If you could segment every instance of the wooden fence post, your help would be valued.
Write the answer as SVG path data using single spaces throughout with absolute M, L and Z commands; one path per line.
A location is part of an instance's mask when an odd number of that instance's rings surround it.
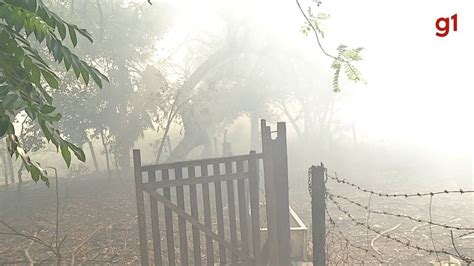
M 140 247 L 141 265 L 149 265 L 148 249 L 147 242 L 146 230 L 145 211 L 143 188 L 142 174 L 141 167 L 141 159 L 140 150 L 136 149 L 133 152 L 134 169 L 135 183 L 136 192 L 137 210 L 138 213 L 137 218 L 139 230 L 139 239 Z
M 273 140 L 271 137 L 271 130 L 269 126 L 266 126 L 266 121 L 262 119 L 261 122 L 262 144 L 265 178 L 265 190 L 266 198 L 268 237 L 270 261 L 270 265 L 290 265 L 290 238 L 289 205 L 288 182 L 287 145 L 286 138 L 286 124 L 281 122 L 277 123 L 277 137 Z
M 311 199 L 312 209 L 312 232 L 313 254 L 313 265 L 318 266 L 325 266 L 326 264 L 325 248 L 326 234 L 325 217 L 326 205 L 325 200 L 326 196 L 325 179 L 325 175 L 326 169 L 322 163 L 318 166 L 312 166 L 310 170 L 311 174 L 311 193 L 312 201 Z

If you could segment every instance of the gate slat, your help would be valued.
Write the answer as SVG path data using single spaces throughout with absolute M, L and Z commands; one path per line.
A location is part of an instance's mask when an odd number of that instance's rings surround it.
M 187 237 L 186 222 L 184 218 L 178 217 L 179 236 L 180 242 L 180 259 L 181 257 L 180 265 L 189 265 L 188 260 L 188 246 Z M 184 194 L 184 190 L 183 186 L 177 186 L 176 188 L 177 202 L 177 206 L 184 211 L 185 209 Z M 175 179 L 180 181 L 183 177 L 182 170 L 181 166 L 174 169 L 175 173 Z
M 223 211 L 222 190 L 220 181 L 214 183 L 215 187 L 215 190 L 216 208 L 218 233 L 219 237 L 225 238 L 224 224 Z M 225 247 L 221 244 L 219 244 L 219 248 L 220 262 L 221 265 L 225 265 L 227 260 L 226 259 L 226 252 Z M 220 174 L 220 165 L 218 164 L 213 164 L 214 175 L 216 175 Z
M 246 181 L 242 179 L 237 181 L 238 190 L 239 212 L 240 229 L 241 245 L 244 252 L 249 253 L 249 247 L 247 222 L 248 208 L 246 200 L 245 182 Z M 244 161 L 240 160 L 236 162 L 236 172 L 241 174 L 244 170 L 243 167 L 243 162 Z
M 138 213 L 137 217 L 137 221 L 139 229 L 139 238 L 140 248 L 141 264 L 146 266 L 149 265 L 148 248 L 147 241 L 146 228 L 146 224 L 145 207 L 144 202 L 142 173 L 141 160 L 140 150 L 133 150 L 134 169 L 135 185 L 136 193 L 137 213 Z
M 227 186 L 228 205 L 229 217 L 230 232 L 231 240 L 231 244 L 237 247 L 238 246 L 237 237 L 236 214 L 234 186 L 232 180 L 226 182 Z M 225 173 L 227 174 L 231 174 L 232 172 L 232 163 L 230 162 L 226 162 L 225 165 Z M 232 254 L 231 259 L 232 263 L 237 263 L 238 261 L 238 257 L 234 254 Z
M 159 201 L 169 208 L 176 212 L 177 215 L 184 218 L 193 225 L 194 225 L 200 229 L 216 241 L 217 241 L 232 252 L 243 258 L 243 262 L 247 262 L 252 259 L 248 257 L 243 252 L 212 231 L 193 217 L 188 214 L 172 202 L 161 195 L 157 192 L 149 189 L 144 189 L 151 195 L 149 196 L 155 197 Z
M 200 233 L 198 228 L 197 227 L 193 225 L 192 228 L 193 241 L 194 257 L 194 265 L 198 265 L 198 266 L 202 265 L 201 256 L 200 237 Z M 198 219 L 198 203 L 196 185 L 190 185 L 190 195 L 191 213 L 192 217 L 194 217 L 197 221 Z M 188 166 L 188 178 L 192 179 L 195 178 L 195 168 L 194 166 L 190 166 L 189 168 Z
M 255 151 L 251 151 L 250 156 L 248 161 L 249 183 L 250 201 L 251 209 L 252 231 L 252 237 L 253 257 L 255 261 L 255 265 L 261 265 L 261 253 L 260 230 L 260 224 L 259 201 L 259 183 L 258 160 Z
M 210 206 L 209 183 L 202 183 L 203 198 L 204 218 L 205 224 L 212 232 L 211 211 Z M 211 237 L 207 236 L 206 237 L 206 243 L 207 265 L 209 266 L 213 266 L 214 264 L 214 256 L 213 241 Z M 203 177 L 208 176 L 208 169 L 207 164 L 203 164 L 202 166 L 201 164 L 201 176 Z
M 155 265 L 162 265 L 161 247 L 161 243 L 160 230 L 159 221 L 158 204 L 156 199 L 152 197 L 148 197 L 150 198 L 151 219 L 152 233 L 153 244 L 154 258 Z M 156 172 L 151 170 L 149 171 L 148 172 L 148 178 L 150 182 L 152 182 L 156 181 Z
M 173 231 L 173 217 L 171 209 L 165 206 L 165 221 L 166 231 L 167 245 L 168 261 L 169 265 L 176 265 L 175 258 L 174 234 Z M 171 199 L 171 194 L 169 186 L 168 188 L 163 188 L 164 197 L 169 200 Z M 167 169 L 163 169 L 162 172 L 162 180 L 167 181 L 165 180 L 169 180 L 169 170 Z

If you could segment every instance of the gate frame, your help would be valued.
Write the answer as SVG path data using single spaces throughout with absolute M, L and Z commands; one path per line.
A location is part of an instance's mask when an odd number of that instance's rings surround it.
M 166 237 L 166 245 L 174 247 L 168 250 L 168 263 L 175 266 L 174 237 L 168 238 L 169 234 L 174 232 L 171 212 L 178 216 L 180 236 L 180 248 L 187 251 L 181 251 L 181 261 L 182 265 L 188 265 L 188 248 L 187 239 L 182 232 L 188 221 L 193 228 L 193 248 L 201 244 L 194 241 L 201 231 L 206 237 L 206 246 L 208 258 L 214 256 L 213 246 L 214 242 L 219 245 L 219 254 L 221 263 L 229 261 L 226 256 L 226 251 L 231 251 L 232 263 L 237 262 L 239 257 L 245 262 L 250 262 L 260 266 L 261 251 L 259 201 L 259 186 L 258 163 L 264 156 L 260 153 L 253 151 L 246 155 L 196 160 L 154 165 L 141 165 L 141 157 L 140 150 L 135 149 L 133 153 L 137 203 L 140 252 L 142 265 L 149 265 L 150 256 L 148 251 L 145 200 L 144 194 L 147 193 L 150 199 L 151 226 L 153 245 L 153 257 L 155 265 L 162 265 L 161 246 L 158 211 L 158 203 L 163 204 L 165 209 Z M 184 210 L 184 202 L 180 203 L 183 199 L 182 188 L 189 185 L 191 193 L 190 197 L 196 198 L 195 185 L 207 185 L 207 202 L 209 202 L 209 184 L 215 184 L 217 188 L 221 188 L 221 182 L 227 183 L 227 191 L 233 193 L 233 180 L 237 181 L 237 195 L 227 197 L 232 197 L 234 201 L 233 207 L 228 207 L 234 209 L 233 220 L 233 230 L 231 224 L 231 231 L 235 233 L 228 242 L 224 235 L 224 223 L 222 216 L 222 191 L 216 189 L 216 197 L 219 192 L 220 206 L 216 206 L 218 221 L 218 234 L 212 230 L 209 208 L 204 207 L 205 225 L 201 223 L 197 217 L 197 206 L 191 200 L 191 215 Z M 242 227 L 249 229 L 241 237 L 241 242 L 237 240 L 236 230 L 237 214 L 240 220 L 241 233 L 246 231 Z M 178 205 L 170 200 L 170 188 L 176 188 Z M 182 178 L 182 168 L 188 168 L 189 178 Z M 162 180 L 156 181 L 156 171 L 163 171 Z M 201 176 L 196 177 L 194 171 L 196 166 L 201 167 Z M 207 174 L 207 166 L 214 166 L 214 172 L 211 176 Z M 168 178 L 170 169 L 175 169 L 175 179 Z M 143 176 L 144 171 L 148 173 L 148 181 L 144 183 Z M 233 173 L 231 166 L 235 161 L 237 172 Z M 199 262 L 194 261 L 197 266 L 202 264 L 199 247 Z M 225 164 L 225 172 L 220 171 L 219 164 Z M 248 190 L 245 191 L 244 180 L 248 178 Z M 239 245 L 244 238 L 247 243 L 241 249 Z M 243 169 L 244 161 L 248 161 L 247 172 Z M 248 216 L 248 210 L 251 214 L 250 221 L 244 221 Z M 163 196 L 159 193 L 156 189 L 163 189 Z M 198 256 L 196 251 L 194 252 L 195 260 Z M 202 197 L 206 197 L 205 190 Z M 249 196 L 248 202 L 245 195 Z M 189 169 L 193 169 L 191 175 Z
M 173 187 L 180 188 L 204 183 L 191 183 L 185 179 L 156 181 L 156 171 L 160 169 L 181 169 L 186 167 L 206 165 L 214 165 L 218 163 L 230 163 L 238 160 L 248 160 L 249 190 L 251 209 L 251 227 L 250 242 L 251 249 L 249 254 L 253 264 L 262 265 L 265 256 L 269 256 L 269 264 L 274 265 L 290 265 L 290 213 L 288 189 L 288 173 L 286 127 L 285 122 L 277 122 L 277 131 L 271 131 L 271 127 L 266 125 L 266 120 L 261 119 L 262 153 L 251 151 L 248 155 L 244 155 L 210 159 L 206 159 L 154 165 L 142 165 L 140 150 L 134 149 L 133 152 L 135 183 L 135 188 L 137 204 L 141 265 L 149 265 L 149 255 L 147 237 L 144 196 L 145 191 L 150 197 L 150 203 L 154 261 L 156 265 L 162 265 L 161 250 L 157 202 L 159 201 L 165 206 L 165 213 L 173 211 L 179 218 L 191 223 L 193 228 L 197 227 L 201 231 L 206 234 L 207 238 L 211 237 L 217 242 L 216 236 L 221 236 L 213 232 L 211 228 L 207 229 L 194 218 L 183 210 L 179 210 L 179 198 L 176 207 L 169 199 L 169 193 L 166 193 L 165 188 Z M 260 239 L 259 194 L 259 159 L 263 159 L 264 173 L 264 180 L 268 237 L 266 245 L 268 249 L 268 254 L 263 254 Z M 212 183 L 216 184 L 225 181 L 231 182 L 237 179 L 235 174 L 229 174 L 226 169 L 226 173 L 212 176 L 208 175 L 196 178 L 206 178 L 211 181 L 205 182 L 208 184 Z M 166 182 L 168 186 L 147 187 L 150 182 L 156 184 Z M 149 172 L 148 183 L 144 183 L 142 175 L 145 172 Z M 221 249 L 233 249 L 241 252 L 238 247 L 230 248 L 227 243 L 227 248 L 220 244 Z M 164 195 L 160 195 L 155 189 L 163 188 Z M 272 139 L 271 133 L 277 133 L 276 139 Z M 173 257 L 167 259 L 175 261 L 173 250 Z M 227 176 L 227 180 L 222 178 Z

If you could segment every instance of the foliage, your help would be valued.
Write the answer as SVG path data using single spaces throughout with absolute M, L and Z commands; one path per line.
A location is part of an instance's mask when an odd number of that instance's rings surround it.
M 318 13 L 318 15 L 317 16 L 313 14 L 310 7 L 308 9 L 308 19 L 311 23 L 311 24 L 307 21 L 306 20 L 304 24 L 300 29 L 302 33 L 306 36 L 308 36 L 308 35 L 311 31 L 312 30 L 311 25 L 314 26 L 318 33 L 324 38 L 324 31 L 322 26 L 321 25 L 322 22 L 330 18 L 330 15 L 326 13 Z
M 133 2 L 124 0 L 76 1 L 61 1 L 45 0 L 49 7 L 62 16 L 69 16 L 74 22 L 87 28 L 93 36 L 97 36 L 93 45 L 81 44 L 75 51 L 92 64 L 100 63 L 101 67 L 108 75 L 110 82 L 104 85 L 104 91 L 91 86 L 87 87 L 68 77 L 62 72 L 58 72 L 62 79 L 69 80 L 61 84 L 61 89 L 53 92 L 53 96 L 60 112 L 65 114 L 63 119 L 57 124 L 67 139 L 76 143 L 81 144 L 103 133 L 105 138 L 111 140 L 105 144 L 112 147 L 107 151 L 115 151 L 120 166 L 126 169 L 130 167 L 130 161 L 129 154 L 135 140 L 142 136 L 144 130 L 153 127 L 152 121 L 150 116 L 157 112 L 157 101 L 161 101 L 162 92 L 167 91 L 159 85 L 162 84 L 146 78 L 156 76 L 157 70 L 151 67 L 156 56 L 156 42 L 166 30 L 171 21 L 167 15 L 169 10 L 167 5 L 162 3 L 155 3 L 150 7 L 145 1 L 139 2 Z
M 352 81 L 356 82 L 362 80 L 361 74 L 353 64 L 353 62 L 362 60 L 360 53 L 364 48 L 349 49 L 344 45 L 340 45 L 338 48 L 338 55 L 336 56 L 329 54 L 323 47 L 319 35 L 324 39 L 324 32 L 320 25 L 322 21 L 328 19 L 329 15 L 320 12 L 316 17 L 313 13 L 310 5 L 305 13 L 298 0 L 296 0 L 296 3 L 305 20 L 305 24 L 301 27 L 301 31 L 306 37 L 311 30 L 315 35 L 318 46 L 324 54 L 334 60 L 331 66 L 334 71 L 332 84 L 333 92 L 340 92 L 340 84 L 339 84 L 341 69 L 343 66 L 347 78 Z M 317 7 L 322 3 L 317 1 Z
M 0 137 L 6 137 L 7 145 L 10 154 L 21 158 L 34 181 L 38 181 L 40 178 L 48 184 L 47 173 L 38 162 L 32 161 L 20 144 L 13 123 L 15 116 L 24 111 L 35 124 L 39 126 L 47 141 L 53 143 L 61 153 L 67 165 L 71 164 L 71 151 L 80 161 L 85 161 L 85 155 L 81 149 L 63 138 L 60 133 L 52 124 L 61 120 L 61 114 L 57 112 L 50 92 L 60 87 L 60 78 L 50 66 L 49 61 L 53 60 L 58 64 L 63 63 L 65 70 L 69 71 L 72 67 L 76 80 L 81 78 L 87 86 L 91 78 L 99 87 L 103 87 L 101 79 L 108 80 L 99 70 L 91 66 L 82 60 L 65 45 L 66 36 L 74 48 L 78 44 L 78 34 L 92 42 L 91 35 L 85 30 L 65 21 L 53 12 L 40 0 L 25 0 L 21 1 L 9 0 L 0 0 Z M 44 55 L 45 50 L 48 54 Z
M 362 60 L 360 53 L 363 49 L 361 47 L 353 49 L 348 49 L 347 45 L 341 45 L 337 48 L 338 54 L 337 58 L 335 58 L 333 64 L 332 62 L 331 68 L 334 69 L 333 81 L 332 82 L 333 92 L 340 92 L 340 88 L 339 84 L 340 76 L 341 69 L 343 68 L 345 74 L 348 79 L 355 82 L 361 81 L 362 77 L 360 71 L 351 63 L 353 62 Z

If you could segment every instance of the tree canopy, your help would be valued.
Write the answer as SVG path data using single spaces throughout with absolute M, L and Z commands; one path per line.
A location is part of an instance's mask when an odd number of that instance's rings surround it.
M 5 137 L 8 150 L 11 156 L 20 157 L 23 163 L 35 181 L 41 179 L 48 184 L 47 173 L 40 163 L 33 161 L 19 143 L 15 127 L 13 123 L 17 114 L 24 112 L 41 130 L 47 141 L 52 143 L 60 150 L 65 162 L 69 166 L 71 162 L 71 151 L 80 161 L 85 161 L 84 152 L 77 146 L 66 140 L 54 125 L 62 116 L 56 109 L 51 92 L 60 88 L 60 79 L 51 66 L 53 62 L 63 67 L 66 72 L 72 69 L 75 79 L 81 79 L 86 86 L 92 80 L 98 87 L 102 87 L 102 80 L 109 80 L 100 71 L 77 56 L 72 50 L 78 43 L 80 37 L 92 42 L 92 37 L 86 30 L 67 22 L 51 10 L 40 0 L 0 0 L 0 137 Z

